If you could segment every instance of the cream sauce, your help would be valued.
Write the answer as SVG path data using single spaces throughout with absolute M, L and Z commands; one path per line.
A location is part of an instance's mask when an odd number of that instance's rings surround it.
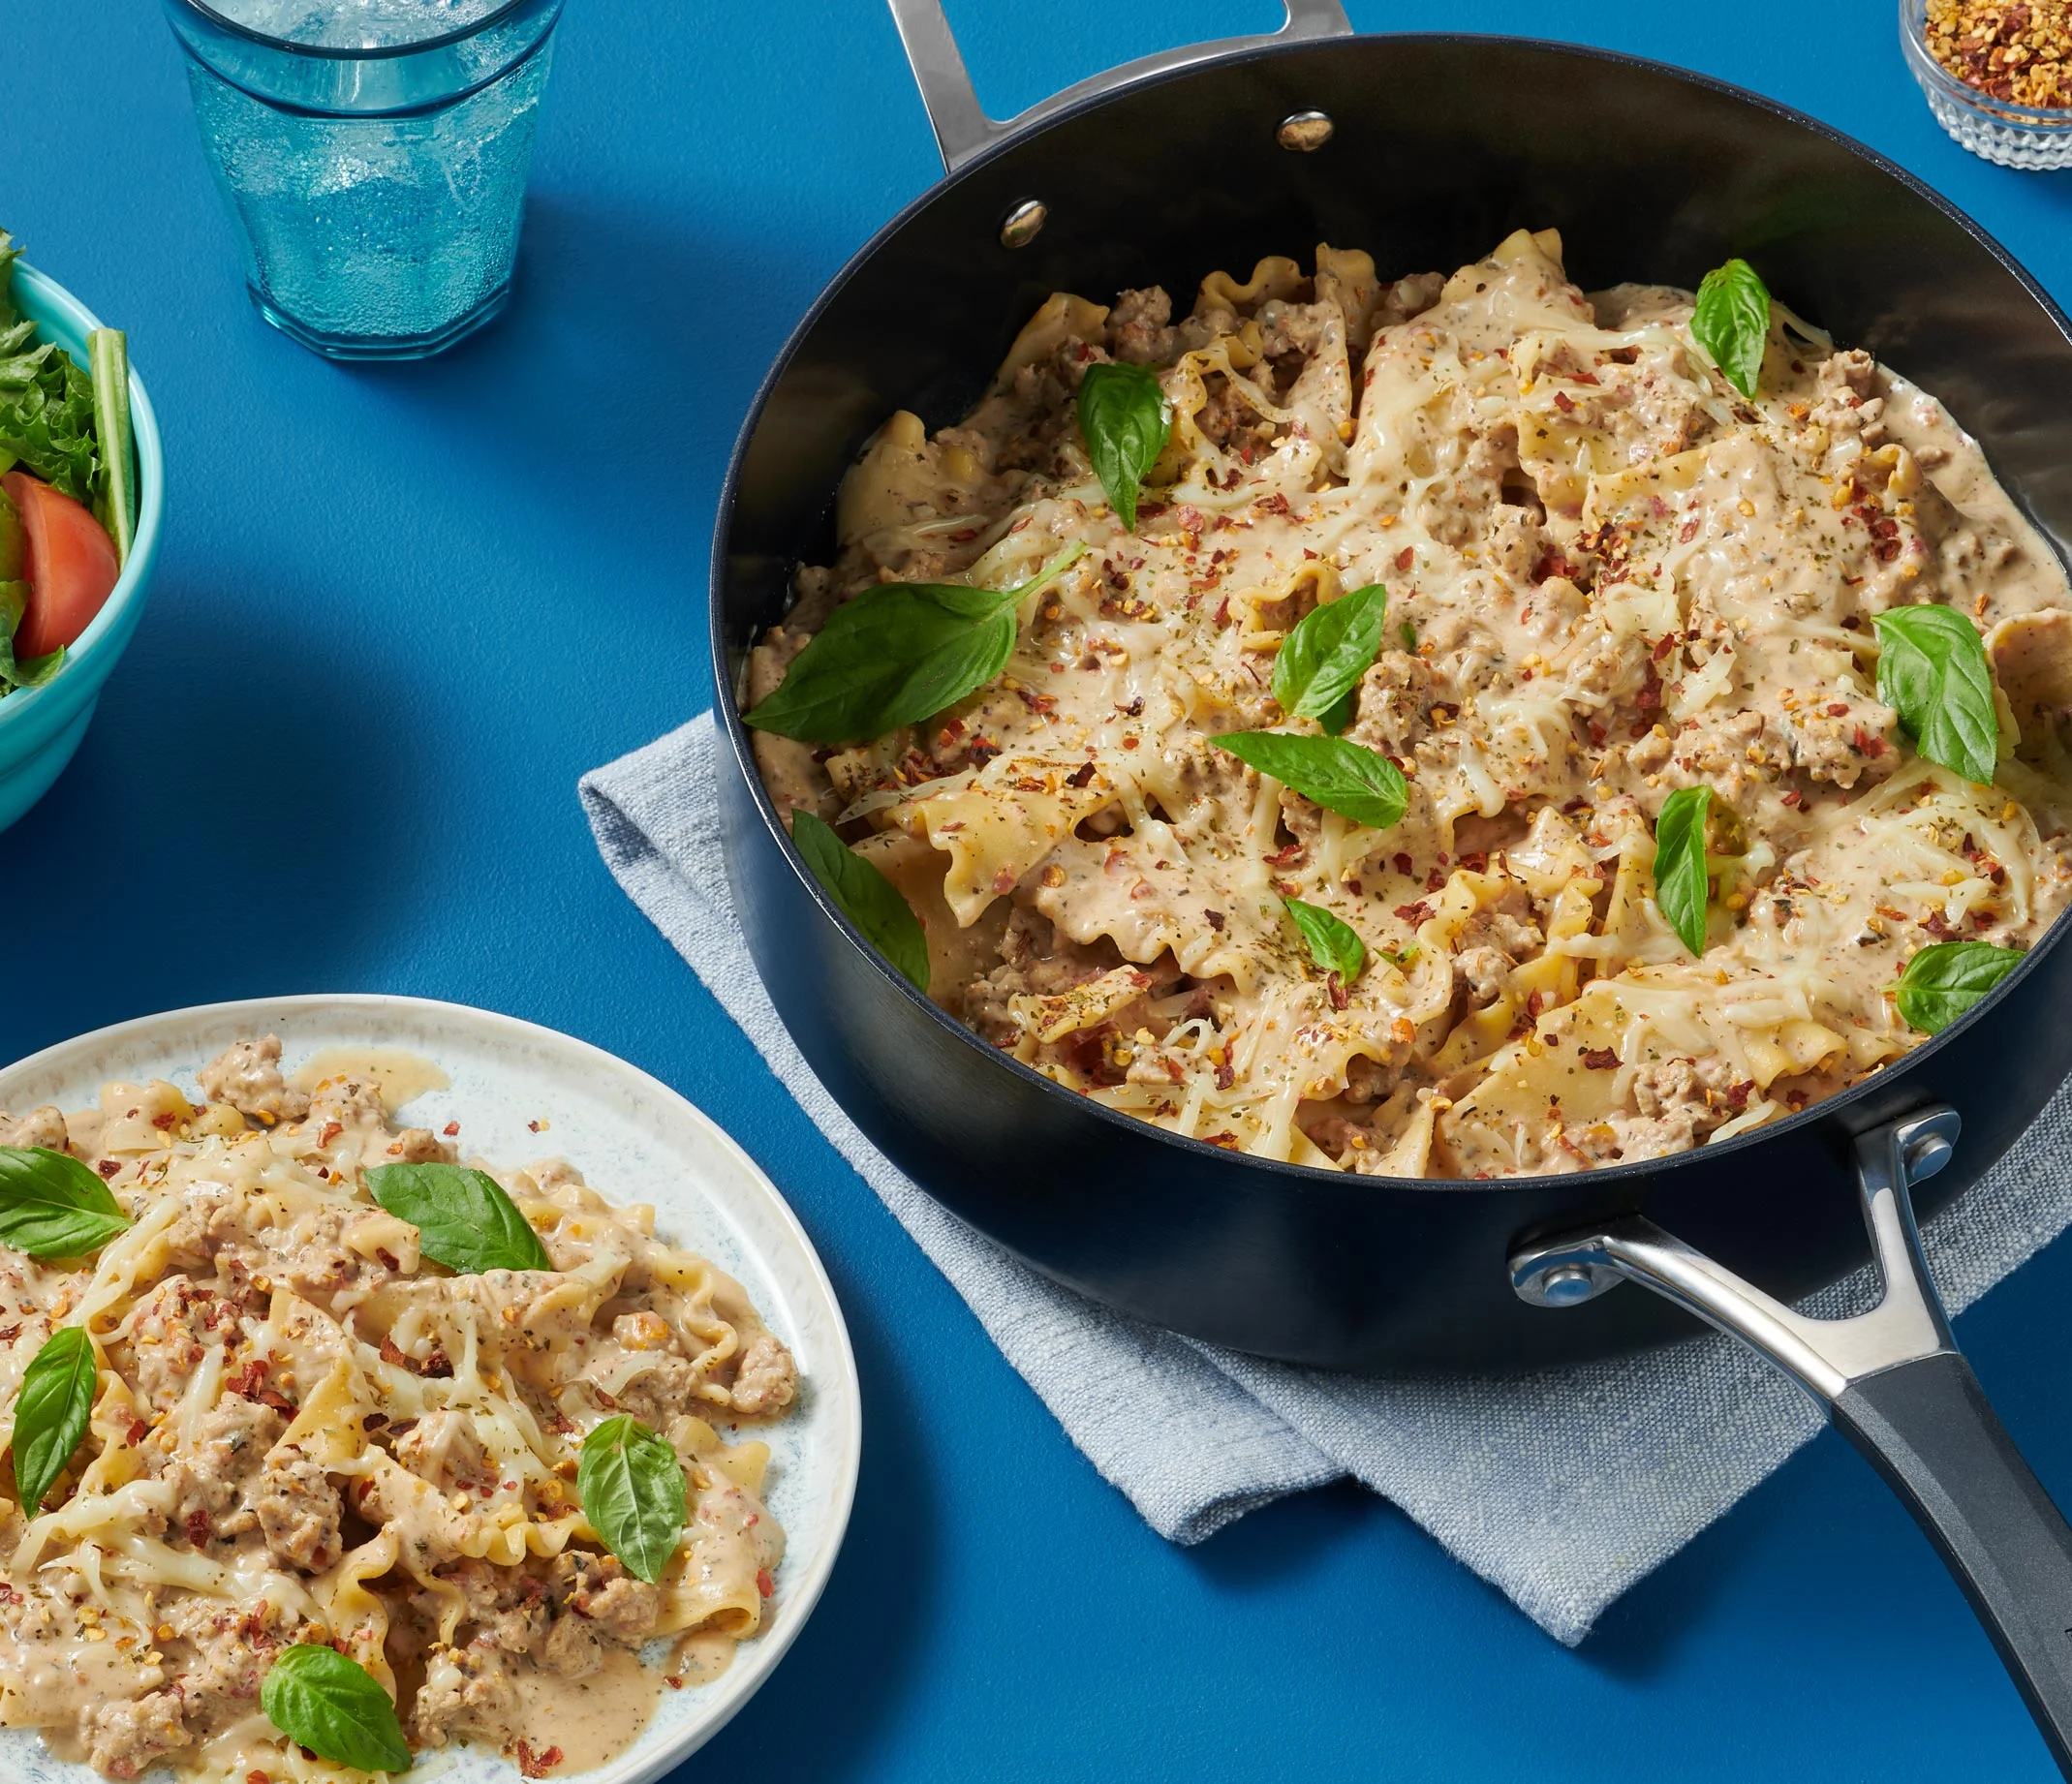
M 342 1046 L 316 1051 L 288 1080 L 294 1089 L 313 1093 L 325 1082 L 356 1079 L 373 1084 L 389 1113 L 394 1113 L 423 1093 L 450 1089 L 450 1077 L 434 1062 L 412 1051 L 396 1047 Z
M 633 1745 L 653 1718 L 665 1681 L 661 1670 L 643 1665 L 631 1651 L 608 1651 L 600 1670 L 586 1678 L 571 1681 L 533 1672 L 518 1676 L 517 1734 L 542 1764 L 544 1775 L 559 1777 L 592 1769 L 610 1762 Z M 558 1747 L 560 1759 L 546 1765 L 544 1755 Z

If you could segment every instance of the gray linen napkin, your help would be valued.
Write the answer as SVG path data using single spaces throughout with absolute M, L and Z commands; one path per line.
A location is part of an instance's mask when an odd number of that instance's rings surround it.
M 1412 1374 L 1359 1377 L 1284 1366 L 1194 1343 L 1114 1313 L 1036 1276 L 931 1200 L 867 1141 L 809 1070 L 759 983 L 733 916 L 718 847 L 714 723 L 710 713 L 582 779 L 580 794 L 606 865 L 761 1052 L 783 1084 L 935 1262 L 1086 1456 L 1163 1537 L 1190 1545 L 1269 1500 L 1349 1474 L 1387 1497 L 1563 1645 L 1578 1644 L 1605 1607 L 1716 1519 L 1819 1430 L 1824 1420 L 1806 1396 L 1735 1343 L 1712 1335 L 1645 1357 L 1523 1375 Z M 2072 1222 L 2072 1173 L 2055 1167 L 2072 1138 L 2072 1100 L 2062 1089 L 2028 1135 L 1981 1184 L 1927 1226 L 1924 1243 L 1939 1290 L 1953 1314 L 1972 1302 Z M 1830 1314 L 1869 1298 L 1869 1270 L 1807 1305 Z

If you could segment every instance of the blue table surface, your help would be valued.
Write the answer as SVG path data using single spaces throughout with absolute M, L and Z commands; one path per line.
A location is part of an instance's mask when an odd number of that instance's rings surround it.
M 1559 1648 L 1385 1503 L 1345 1486 L 1261 1510 L 1191 1552 L 1161 1543 L 1081 1458 L 937 1275 L 603 871 L 575 800 L 576 777 L 707 706 L 703 572 L 723 464 L 756 383 L 796 319 L 848 255 L 940 170 L 888 15 L 877 0 L 808 0 L 758 8 L 570 0 L 542 121 L 515 304 L 493 330 L 429 365 L 345 370 L 311 357 L 256 320 L 196 138 L 178 54 L 153 6 L 10 0 L 0 26 L 0 215 L 41 265 L 127 330 L 164 425 L 171 498 L 155 597 L 75 765 L 0 847 L 12 939 L 0 1007 L 0 1058 L 145 1011 L 239 996 L 326 989 L 405 992 L 482 1004 L 572 1031 L 651 1070 L 722 1117 L 788 1193 L 828 1262 L 861 1355 L 868 1432 L 854 1523 L 822 1607 L 760 1696 L 683 1773 L 850 1780 L 1374 1778 L 2045 1780 L 2052 1768 L 1984 1637 L 1906 1516 L 1831 1431 L 1609 1613 L 1580 1650 Z M 1772 94 L 1871 142 L 1956 200 L 2072 302 L 2072 174 L 2018 174 L 1973 160 L 1942 137 L 1902 68 L 1888 4 L 1680 6 L 1619 0 L 1466 0 L 1448 9 L 1351 0 L 1362 28 L 1446 27 L 1578 39 L 1678 62 Z M 981 91 L 997 113 L 1178 38 L 1271 27 L 1273 0 L 1052 0 L 1040 9 L 953 5 Z M 2047 1485 L 2072 1497 L 2072 1247 L 2056 1246 L 1960 1322 L 1962 1340 Z

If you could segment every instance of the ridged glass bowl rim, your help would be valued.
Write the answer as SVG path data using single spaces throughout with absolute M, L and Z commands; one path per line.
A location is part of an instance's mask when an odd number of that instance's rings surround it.
M 2027 128 L 2051 133 L 2072 130 L 2072 107 L 2039 108 L 1998 99 L 1956 77 L 1933 54 L 1926 41 L 1927 0 L 1899 0 L 1900 29 L 1915 76 L 1944 97 L 1991 121 L 2014 128 Z

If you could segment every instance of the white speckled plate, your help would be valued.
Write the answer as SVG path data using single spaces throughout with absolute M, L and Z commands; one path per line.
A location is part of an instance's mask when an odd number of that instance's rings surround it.
M 860 1388 L 844 1319 L 810 1240 L 767 1178 L 706 1115 L 652 1077 L 586 1043 L 506 1016 L 431 1000 L 370 995 L 319 995 L 221 1003 L 139 1019 L 67 1041 L 0 1071 L 0 1109 L 91 1106 L 103 1082 L 166 1077 L 196 1094 L 196 1071 L 233 1038 L 279 1033 L 288 1070 L 322 1049 L 396 1046 L 429 1058 L 452 1083 L 405 1106 L 411 1123 L 437 1128 L 458 1119 L 462 1151 L 504 1165 L 562 1154 L 614 1202 L 652 1202 L 660 1233 L 707 1256 L 742 1281 L 770 1327 L 794 1349 L 803 1385 L 799 1403 L 788 1419 L 757 1431 L 773 1446 L 767 1499 L 789 1542 L 764 1631 L 739 1646 L 730 1669 L 709 1684 L 664 1692 L 656 1718 L 633 1748 L 603 1768 L 571 1775 L 590 1784 L 643 1784 L 681 1763 L 724 1725 L 764 1681 L 811 1613 L 835 1563 L 851 1506 L 860 1457 Z M 55 1760 L 33 1732 L 0 1731 L 0 1776 L 15 1784 L 99 1784 L 88 1768 Z M 410 1776 L 460 1784 L 503 1784 L 520 1775 L 512 1764 L 488 1749 L 466 1747 L 423 1755 Z

